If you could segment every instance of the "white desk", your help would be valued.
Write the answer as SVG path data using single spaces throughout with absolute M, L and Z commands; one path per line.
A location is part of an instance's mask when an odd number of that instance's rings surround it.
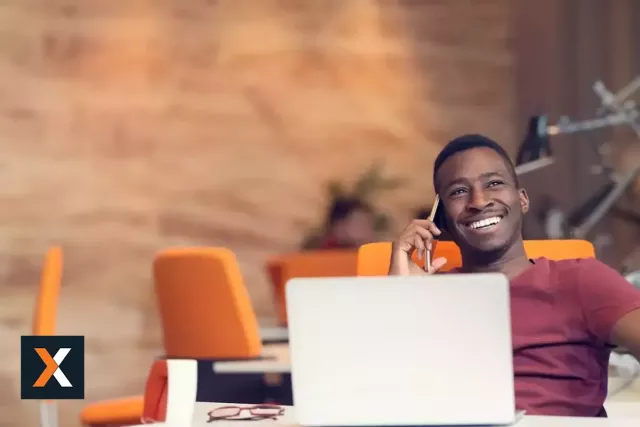
M 228 403 L 217 403 L 195 402 L 197 387 L 197 360 L 168 360 L 168 374 L 167 419 L 172 421 L 168 423 L 142 424 L 147 426 L 164 427 L 173 427 L 177 426 L 186 427 L 248 427 L 258 424 L 269 424 L 274 427 L 296 427 L 293 407 L 286 407 L 284 415 L 277 420 L 243 421 L 217 421 L 213 423 L 207 423 L 208 417 L 207 413 L 217 407 L 228 405 Z M 610 413 L 610 418 L 603 419 L 591 418 L 550 417 L 526 416 L 517 423 L 517 427 L 640 427 L 640 398 L 631 401 L 609 402 L 605 405 Z M 237 405 L 241 406 L 253 406 L 251 405 Z
M 260 333 L 262 341 L 288 341 L 288 329 L 284 327 L 279 327 L 264 327 L 260 329 Z
M 605 402 L 605 407 L 607 411 L 609 418 L 638 418 L 640 421 L 640 398 L 635 401 L 615 401 L 615 398 L 611 401 Z
M 640 417 L 636 418 L 588 418 L 556 417 L 526 416 L 516 424 L 516 427 L 636 427 L 640 426 Z M 212 423 L 207 423 L 208 417 L 207 413 L 217 407 L 221 406 L 230 405 L 227 403 L 206 403 L 198 402 L 194 405 L 192 427 L 250 427 L 256 425 L 278 427 L 298 427 L 295 421 L 294 411 L 293 407 L 286 407 L 285 413 L 277 420 L 241 421 L 216 421 Z M 135 427 L 149 426 L 160 427 L 164 427 L 165 423 L 155 423 Z M 252 406 L 250 405 L 237 405 L 240 406 Z
M 240 361 L 216 362 L 212 363 L 212 368 L 215 373 L 240 374 L 256 374 L 265 373 L 287 374 L 291 373 L 291 369 L 288 344 L 273 344 L 264 346 L 263 354 L 267 359 Z M 609 390 L 616 390 L 621 389 L 612 399 L 616 401 L 640 401 L 640 378 L 636 378 L 631 384 L 626 380 L 618 376 L 615 369 L 610 371 L 609 384 Z M 617 359 L 611 361 L 617 363 Z
M 195 402 L 197 391 L 197 361 L 185 359 L 167 360 L 169 373 L 167 408 L 167 417 L 173 422 L 150 424 L 159 427 L 190 426 L 197 427 L 201 426 L 224 427 L 248 427 L 257 423 L 262 424 L 270 424 L 276 427 L 295 427 L 294 409 L 290 407 L 278 421 L 268 420 L 244 422 L 238 421 L 218 421 L 214 423 L 207 423 L 207 412 L 219 406 L 227 405 L 220 403 L 207 403 Z M 516 424 L 520 427 L 640 427 L 640 397 L 634 383 L 627 393 L 622 393 L 607 401 L 605 405 L 610 415 L 607 419 L 556 417 L 538 417 L 534 416 L 526 417 Z M 236 362 L 222 362 L 223 366 L 241 368 L 240 363 L 253 364 L 253 368 L 240 372 L 263 372 L 270 367 L 273 372 L 290 372 L 288 349 L 288 345 L 274 345 L 266 348 L 265 352 L 274 357 L 274 361 Z
M 237 374 L 258 373 L 290 373 L 291 369 L 288 344 L 273 344 L 264 346 L 263 353 L 264 359 L 240 361 L 212 362 L 212 368 L 215 373 L 233 373 Z

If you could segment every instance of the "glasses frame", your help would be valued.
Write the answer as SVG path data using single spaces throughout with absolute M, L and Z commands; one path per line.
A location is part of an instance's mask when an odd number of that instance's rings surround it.
M 224 420 L 227 421 L 236 421 L 234 420 L 242 421 L 259 420 L 270 419 L 277 420 L 277 417 L 281 416 L 285 413 L 285 408 L 279 405 L 263 404 L 248 406 L 243 406 L 231 405 L 219 407 L 212 410 L 207 413 L 209 417 L 207 423 Z M 216 416 L 214 414 L 215 412 L 224 409 L 233 409 L 237 411 L 234 415 Z M 278 412 L 274 414 L 265 414 L 255 413 L 254 411 L 266 409 L 276 410 Z M 233 418 L 240 415 L 244 411 L 249 411 L 252 417 Z

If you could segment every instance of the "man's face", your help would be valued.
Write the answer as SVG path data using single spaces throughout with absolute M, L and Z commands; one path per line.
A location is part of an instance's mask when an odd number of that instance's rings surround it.
M 528 210 L 529 202 L 525 191 L 517 188 L 514 178 L 504 159 L 492 149 L 482 147 L 467 150 L 457 153 L 445 161 L 437 173 L 437 190 L 445 209 L 448 230 L 460 248 L 483 252 L 499 251 L 507 248 L 520 236 L 523 215 Z

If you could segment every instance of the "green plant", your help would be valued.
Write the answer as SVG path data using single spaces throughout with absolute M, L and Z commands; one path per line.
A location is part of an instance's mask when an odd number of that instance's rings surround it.
M 378 197 L 383 193 L 396 189 L 403 183 L 403 179 L 395 177 L 388 177 L 384 175 L 382 162 L 375 162 L 357 178 L 351 187 L 339 180 L 332 180 L 327 183 L 326 190 L 328 200 L 322 220 L 321 224 L 310 229 L 303 239 L 302 249 L 310 249 L 316 247 L 321 243 L 325 230 L 326 217 L 328 213 L 328 210 L 335 200 L 345 197 L 352 197 L 357 198 L 370 205 L 374 210 L 374 228 L 376 232 L 383 232 L 388 229 L 391 221 L 389 215 L 375 208 L 375 203 Z
M 393 190 L 399 187 L 404 181 L 400 178 L 393 178 L 385 177 L 383 171 L 383 165 L 380 161 L 373 164 L 357 178 L 351 189 L 348 189 L 345 183 L 336 180 L 330 181 L 327 185 L 328 194 L 330 201 L 334 200 L 339 197 L 346 196 L 356 197 L 370 204 L 374 204 L 376 198 L 383 192 Z

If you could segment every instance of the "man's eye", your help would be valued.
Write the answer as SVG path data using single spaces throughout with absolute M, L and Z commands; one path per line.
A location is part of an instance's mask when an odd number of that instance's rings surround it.
M 465 191 L 465 189 L 461 188 L 457 188 L 459 189 L 454 189 L 450 194 L 450 196 L 455 196 L 463 194 Z
M 497 180 L 493 180 L 488 183 L 488 187 L 492 187 L 504 184 L 504 181 Z

